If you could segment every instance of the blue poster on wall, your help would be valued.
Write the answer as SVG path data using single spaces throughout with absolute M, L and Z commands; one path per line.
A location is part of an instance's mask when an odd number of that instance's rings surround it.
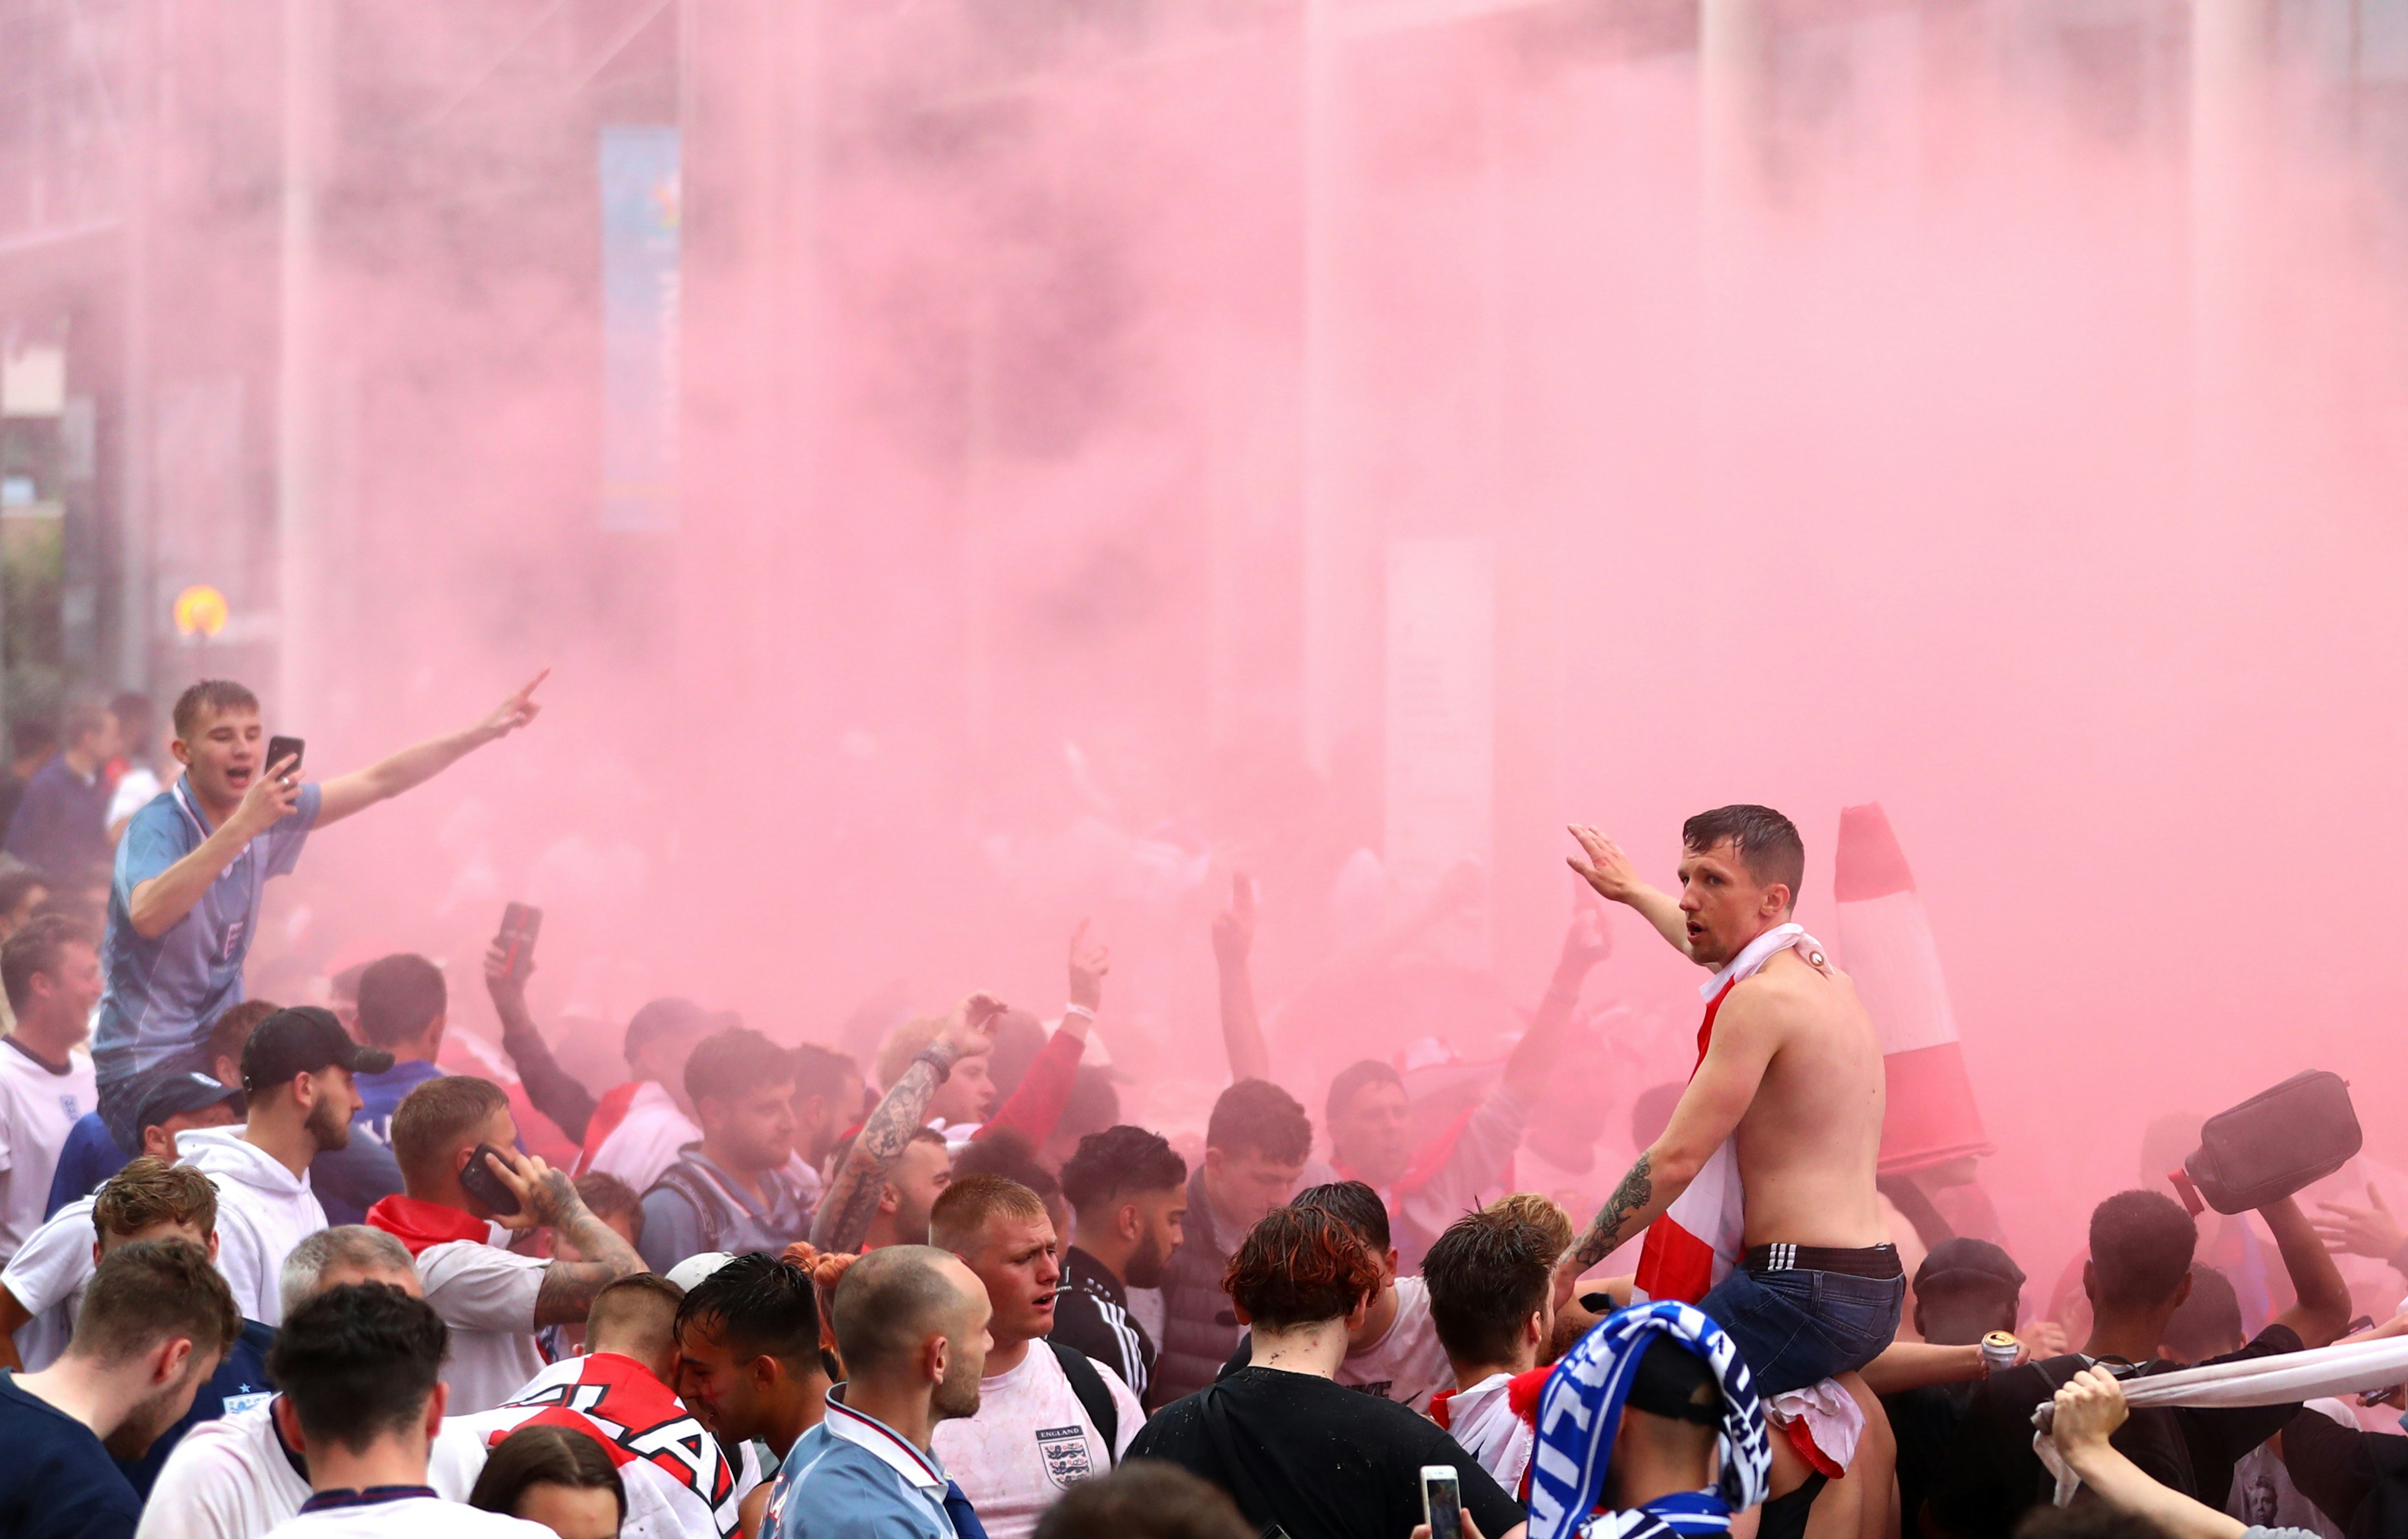
M 602 243 L 603 400 L 602 526 L 615 532 L 662 532 L 676 528 L 678 507 L 680 298 L 680 134 L 667 125 L 609 125 L 600 129 L 599 165 Z

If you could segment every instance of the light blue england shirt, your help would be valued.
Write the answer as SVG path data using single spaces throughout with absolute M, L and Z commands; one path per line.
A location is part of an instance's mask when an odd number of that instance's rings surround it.
M 918 1449 L 883 1423 L 829 1399 L 824 1420 L 796 1440 L 777 1475 L 762 1539 L 955 1539 L 958 1533 L 945 1505 L 949 1482 L 934 1455 Z
M 303 786 L 295 810 L 252 840 L 188 913 L 154 940 L 142 937 L 129 921 L 133 890 L 197 849 L 212 830 L 185 777 L 135 813 L 117 849 L 102 951 L 105 985 L 93 1043 L 94 1069 L 102 1081 L 116 1081 L 200 1045 L 206 1026 L 244 997 L 242 971 L 257 923 L 265 882 L 293 870 L 319 813 L 322 788 L 315 783 Z

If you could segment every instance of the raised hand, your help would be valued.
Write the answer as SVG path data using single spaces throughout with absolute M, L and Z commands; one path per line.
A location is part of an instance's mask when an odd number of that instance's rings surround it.
M 1092 1013 L 1101 1003 L 1101 984 L 1110 968 L 1108 948 L 1099 943 L 1091 943 L 1086 940 L 1089 921 L 1082 918 L 1070 940 L 1068 967 L 1069 1001 Z
M 483 959 L 483 974 L 490 992 L 524 996 L 526 977 L 513 971 L 508 948 L 498 939 L 490 942 Z M 530 976 L 537 967 L 530 957 L 519 964 L 525 975 Z
M 551 670 L 548 667 L 523 687 L 502 702 L 479 724 L 476 734 L 486 741 L 497 740 L 532 724 L 542 709 L 541 703 L 533 698 L 535 692 L 547 679 Z
M 981 991 L 967 998 L 948 1018 L 935 1042 L 952 1050 L 954 1061 L 993 1052 L 996 1019 L 1009 1008 L 1003 1002 Z
M 2329 1201 L 2319 1201 L 2319 1215 L 2311 1221 L 2318 1236 L 2331 1251 L 2389 1261 L 2400 1256 L 2408 1235 L 2376 1187 L 2371 1183 L 2366 1190 L 2371 1206 L 2363 1208 Z
M 1627 903 L 1645 886 L 1627 855 L 1615 843 L 1595 828 L 1584 826 L 1571 826 L 1569 830 L 1582 848 L 1582 855 L 1568 857 L 1568 863 L 1599 896 L 1610 901 Z
M 1230 907 L 1216 916 L 1212 924 L 1212 939 L 1216 958 L 1224 968 L 1243 966 L 1249 958 L 1255 931 L 1255 893 L 1252 878 L 1244 872 L 1237 872 L 1232 877 L 1232 895 Z

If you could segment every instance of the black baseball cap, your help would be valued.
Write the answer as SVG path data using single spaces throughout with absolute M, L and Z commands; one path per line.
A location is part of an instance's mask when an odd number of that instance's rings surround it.
M 1975 1238 L 1956 1237 L 1932 1247 L 1914 1275 L 1914 1287 L 1918 1300 L 1953 1292 L 1974 1291 L 2018 1297 L 2026 1280 L 2026 1275 L 2004 1250 L 1994 1244 Z
M 244 1091 L 254 1095 L 264 1087 L 286 1084 L 294 1076 L 338 1065 L 355 1072 L 381 1072 L 391 1069 L 395 1061 L 393 1053 L 355 1043 L 331 1012 L 316 1005 L 283 1008 L 265 1017 L 252 1032 L 242 1050 L 241 1067 Z
M 188 1072 L 167 1076 L 146 1091 L 137 1104 L 135 1122 L 137 1129 L 164 1124 L 169 1117 L 232 1101 L 240 1109 L 241 1092 L 206 1073 Z

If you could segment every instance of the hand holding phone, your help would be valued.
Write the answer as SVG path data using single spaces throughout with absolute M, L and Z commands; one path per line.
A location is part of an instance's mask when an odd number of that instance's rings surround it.
M 500 956 L 505 973 L 511 981 L 523 984 L 533 971 L 532 956 L 543 917 L 542 910 L 523 903 L 511 902 L 507 904 L 494 944 Z
M 1426 1530 L 1430 1539 L 1465 1539 L 1458 1474 L 1452 1465 L 1426 1465 L 1420 1471 Z
M 305 748 L 305 741 L 299 737 L 276 736 L 269 739 L 263 771 L 271 771 L 289 758 L 294 762 L 284 772 L 285 779 L 297 781 L 301 771 L 301 763 Z
M 490 1143 L 480 1143 L 460 1172 L 461 1185 L 469 1195 L 491 1210 L 496 1218 L 515 1217 L 522 1213 L 523 1205 L 516 1190 L 494 1171 L 488 1158 L 507 1165 L 509 1157 Z

